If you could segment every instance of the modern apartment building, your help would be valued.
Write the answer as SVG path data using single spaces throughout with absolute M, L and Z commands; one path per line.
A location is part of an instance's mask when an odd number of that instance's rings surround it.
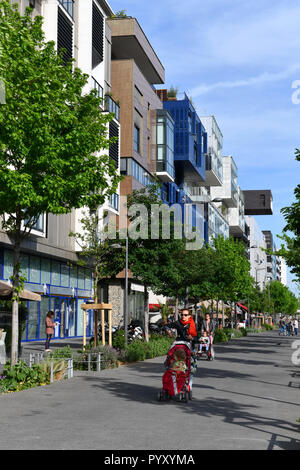
M 246 222 L 249 227 L 250 232 L 249 237 L 249 259 L 251 267 L 250 272 L 251 275 L 255 280 L 261 291 L 269 281 L 267 266 L 267 255 L 265 251 L 264 251 L 267 247 L 266 240 L 264 234 L 261 230 L 257 221 L 254 217 L 250 216 L 245 216 Z
M 199 193 L 203 190 L 207 175 L 206 167 L 207 145 L 207 133 L 191 101 L 185 93 L 171 96 L 167 89 L 161 89 L 156 91 L 163 104 L 164 111 L 170 115 L 174 124 L 174 167 L 175 169 L 173 181 L 165 182 L 164 184 L 162 197 L 163 201 L 170 205 L 179 204 L 182 206 L 182 223 L 186 225 L 187 230 L 197 229 L 200 237 L 204 241 L 208 241 L 207 218 L 205 221 L 205 206 L 197 200 Z
M 42 213 L 30 236 L 22 246 L 22 273 L 26 278 L 25 287 L 42 295 L 42 302 L 28 302 L 28 320 L 22 340 L 27 341 L 45 338 L 44 324 L 46 313 L 51 309 L 60 323 L 55 330 L 55 338 L 83 336 L 83 312 L 79 306 L 94 294 L 90 269 L 77 265 L 79 248 L 75 243 L 74 239 L 69 237 L 69 233 L 79 231 L 81 211 L 73 210 L 70 214 L 58 216 Z M 89 76 L 85 92 L 95 88 L 99 96 L 103 99 L 102 112 L 114 111 L 115 117 L 107 129 L 108 135 L 118 137 L 120 133 L 119 116 L 119 106 L 110 98 L 111 33 L 105 19 L 113 14 L 109 5 L 103 0 L 41 0 L 19 0 L 20 10 L 22 14 L 27 6 L 34 7 L 33 15 L 42 15 L 44 19 L 43 27 L 46 39 L 55 41 L 58 49 L 65 49 L 65 59 L 74 58 L 76 66 Z M 0 230 L 0 279 L 9 280 L 13 269 L 13 254 L 10 240 L 4 232 Z M 117 215 L 119 194 L 115 194 L 99 211 L 100 217 L 104 210 Z M 109 154 L 119 169 L 119 142 L 109 148 Z M 92 334 L 93 324 L 93 312 L 89 311 L 87 318 L 87 335 Z
M 222 186 L 223 180 L 223 162 L 222 155 L 223 141 L 223 137 L 222 133 L 214 116 L 201 116 L 200 118 L 203 125 L 206 131 L 207 135 L 207 143 L 206 164 L 206 171 L 205 186 Z
M 120 119 L 122 130 L 122 136 L 120 148 L 120 170 L 124 178 L 120 185 L 121 204 L 125 204 L 123 199 L 129 194 L 150 184 L 154 181 L 153 175 L 158 172 L 162 181 L 172 181 L 174 176 L 173 160 L 172 156 L 173 126 L 172 118 L 163 110 L 163 106 L 154 89 L 154 85 L 163 83 L 165 78 L 165 70 L 139 23 L 134 17 L 108 19 L 107 24 L 111 32 L 112 53 L 111 74 L 111 90 L 113 98 L 120 102 Z M 113 306 L 113 321 L 117 324 L 122 322 L 125 304 L 125 272 L 121 272 L 115 281 L 109 280 L 101 293 L 102 300 L 111 302 Z M 144 314 L 144 288 L 138 281 L 134 280 L 129 271 L 129 318 L 140 318 L 143 322 Z
M 267 254 L 267 277 L 269 281 L 281 280 L 280 265 L 280 258 L 275 255 L 271 254 Z M 264 231 L 262 232 L 264 235 L 266 244 L 266 248 L 271 251 L 274 252 L 276 251 L 276 246 L 274 241 L 272 232 L 270 231 Z

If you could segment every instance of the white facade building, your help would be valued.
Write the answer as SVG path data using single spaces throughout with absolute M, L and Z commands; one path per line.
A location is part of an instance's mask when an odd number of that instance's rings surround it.
M 83 318 L 81 305 L 94 294 L 90 268 L 79 266 L 77 253 L 81 248 L 75 244 L 74 238 L 69 236 L 70 232 L 80 232 L 81 211 L 75 210 L 64 215 L 42 214 L 30 236 L 22 246 L 22 255 L 21 259 L 22 273 L 26 278 L 25 287 L 42 295 L 41 302 L 28 302 L 28 319 L 22 340 L 27 341 L 45 339 L 45 317 L 48 310 L 53 310 L 60 326 L 55 330 L 54 338 L 62 338 L 83 336 Z M 120 166 L 120 138 L 119 107 L 109 94 L 110 90 L 111 44 L 111 34 L 106 19 L 114 13 L 107 2 L 102 0 L 13 0 L 10 3 L 18 3 L 22 15 L 28 5 L 34 8 L 32 15 L 41 15 L 43 19 L 43 27 L 47 41 L 54 41 L 58 50 L 65 49 L 64 60 L 73 58 L 77 67 L 90 78 L 83 92 L 88 92 L 92 89 L 96 89 L 99 97 L 103 98 L 101 112 L 113 112 L 115 117 L 107 127 L 107 134 L 111 137 L 118 137 L 118 141 L 105 150 L 119 170 Z M 11 241 L 5 232 L 0 230 L 0 253 L 3 267 L 0 278 L 6 281 L 12 276 L 13 257 Z M 98 210 L 101 218 L 104 212 L 117 215 L 119 210 L 119 191 Z M 93 335 L 93 314 L 90 310 L 87 315 L 86 336 Z
M 266 247 L 266 243 L 264 235 L 259 226 L 255 218 L 250 216 L 245 216 L 246 222 L 250 229 L 249 260 L 251 265 L 250 272 L 251 276 L 253 277 L 262 291 L 268 281 L 267 262 L 267 255 L 265 251 L 263 251 Z

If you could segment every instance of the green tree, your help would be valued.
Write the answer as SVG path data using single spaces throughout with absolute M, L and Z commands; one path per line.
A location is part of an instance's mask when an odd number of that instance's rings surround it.
M 94 303 L 98 303 L 98 291 L 102 280 L 115 277 L 125 266 L 125 255 L 124 250 L 117 250 L 112 247 L 112 241 L 104 236 L 104 229 L 101 233 L 99 211 L 90 209 L 83 212 L 82 218 L 80 219 L 81 231 L 76 233 L 71 232 L 70 236 L 74 238 L 80 247 L 78 264 L 86 265 L 91 268 L 93 274 L 94 286 Z M 97 310 L 94 313 L 94 331 L 97 331 L 98 317 Z M 97 334 L 94 334 L 94 345 L 97 346 Z
M 148 319 L 149 313 L 148 292 L 148 288 L 152 288 L 155 293 L 165 293 L 165 283 L 169 275 L 171 276 L 176 261 L 184 248 L 184 240 L 174 238 L 176 222 L 170 216 L 170 236 L 166 240 L 162 236 L 162 221 L 161 216 L 157 217 L 157 212 L 154 211 L 154 207 L 168 210 L 168 208 L 161 200 L 159 196 L 160 184 L 154 184 L 131 194 L 128 198 L 128 204 L 130 225 L 129 230 L 130 234 L 129 239 L 129 267 L 135 278 L 140 280 L 144 286 L 144 303 L 145 329 L 146 339 L 148 339 Z M 130 208 L 134 207 L 138 208 L 145 209 L 145 216 L 142 221 L 139 212 L 130 214 Z M 158 237 L 154 239 L 152 231 L 154 225 L 158 230 Z M 132 231 L 132 228 L 136 228 L 135 236 Z
M 62 56 L 63 52 L 57 54 L 54 42 L 46 42 L 42 29 L 42 18 L 38 16 L 32 19 L 28 8 L 24 16 L 20 15 L 16 5 L 12 7 L 8 1 L 0 0 L 0 80 L 5 84 L 6 94 L 6 103 L 0 106 L 0 211 L 2 218 L 2 227 L 13 240 L 14 252 L 11 366 L 17 362 L 18 326 L 18 302 L 21 283 L 19 266 L 21 243 L 35 224 L 39 216 L 44 213 L 63 214 L 84 206 L 95 207 L 103 203 L 106 197 L 115 192 L 119 181 L 116 169 L 110 158 L 102 152 L 112 143 L 107 136 L 107 126 L 112 116 L 100 112 L 99 106 L 101 102 L 94 91 L 83 95 L 83 89 L 89 77 L 73 66 L 72 61 L 65 65 Z
M 267 285 L 263 292 L 263 311 L 267 311 L 271 313 L 281 313 L 285 314 L 294 315 L 299 307 L 299 302 L 295 295 L 292 293 L 288 287 L 283 285 L 280 281 L 271 281 L 268 287 Z
M 283 257 L 286 261 L 287 265 L 291 268 L 291 272 L 295 275 L 299 282 L 300 278 L 300 184 L 294 189 L 295 201 L 291 206 L 282 208 L 281 211 L 286 221 L 286 225 L 283 230 L 283 234 L 278 238 L 281 238 L 283 242 L 280 249 L 275 254 Z M 295 153 L 297 162 L 300 162 L 300 150 L 296 148 Z

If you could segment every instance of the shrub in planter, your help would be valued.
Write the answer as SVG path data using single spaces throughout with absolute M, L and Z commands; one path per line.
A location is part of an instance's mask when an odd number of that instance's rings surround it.
M 157 335 L 156 336 L 152 335 L 150 340 L 146 347 L 146 358 L 152 358 L 165 355 L 167 354 L 174 339 L 165 336 Z
M 122 329 L 120 329 L 116 331 L 117 332 L 113 335 L 112 342 L 113 348 L 120 350 L 118 351 L 124 350 L 125 346 L 125 331 Z
M 226 333 L 226 329 L 218 329 L 215 331 L 214 342 L 214 343 L 225 342 L 229 340 L 229 338 L 227 334 Z
M 118 351 L 115 349 L 107 345 L 98 345 L 96 348 L 92 346 L 87 347 L 85 351 L 79 351 L 80 355 L 74 358 L 74 368 L 78 370 L 88 370 L 88 354 L 91 354 L 90 360 L 91 370 L 96 370 L 97 364 L 97 357 L 100 352 L 101 356 L 101 369 L 112 368 L 118 367 Z
M 51 361 L 53 364 L 53 380 L 55 381 L 63 379 L 67 368 L 67 362 L 63 360 L 58 358 L 56 359 L 52 358 L 52 359 L 49 358 L 41 364 L 45 373 L 47 377 L 48 382 L 50 382 L 51 374 Z
M 8 361 L 4 368 L 0 381 L 0 392 L 18 391 L 41 385 L 45 385 L 48 381 L 46 373 L 45 373 L 41 364 L 35 364 L 31 367 L 28 367 L 24 361 L 20 361 L 11 368 L 10 367 L 10 362 Z
M 263 327 L 266 331 L 270 331 L 274 329 L 274 327 L 272 325 L 268 324 L 264 324 Z
M 65 347 L 61 348 L 57 348 L 52 352 L 50 353 L 49 357 L 57 359 L 60 358 L 66 359 L 74 357 L 73 356 L 73 352 L 70 346 L 68 345 Z
M 126 347 L 126 360 L 129 362 L 142 361 L 146 359 L 146 342 L 143 340 L 134 340 L 133 342 Z

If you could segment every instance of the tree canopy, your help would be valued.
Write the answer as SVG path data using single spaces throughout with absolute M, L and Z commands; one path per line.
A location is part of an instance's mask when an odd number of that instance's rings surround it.
M 94 90 L 88 93 L 82 93 L 88 81 L 88 76 L 75 67 L 72 61 L 65 63 L 62 51 L 57 53 L 54 41 L 46 42 L 42 27 L 43 17 L 31 17 L 31 9 L 27 9 L 24 16 L 20 16 L 17 3 L 13 6 L 6 0 L 0 0 L 0 80 L 5 86 L 5 103 L 0 105 L 0 212 L 2 227 L 12 237 L 14 245 L 14 270 L 13 281 L 15 302 L 13 304 L 13 325 L 12 366 L 16 361 L 17 356 L 18 290 L 20 286 L 19 263 L 21 242 L 27 236 L 41 214 L 45 213 L 64 214 L 83 206 L 96 207 L 104 202 L 106 198 L 115 192 L 119 181 L 118 173 L 114 163 L 106 152 L 113 141 L 108 139 L 108 124 L 114 115 L 102 113 L 100 109 L 101 101 Z

